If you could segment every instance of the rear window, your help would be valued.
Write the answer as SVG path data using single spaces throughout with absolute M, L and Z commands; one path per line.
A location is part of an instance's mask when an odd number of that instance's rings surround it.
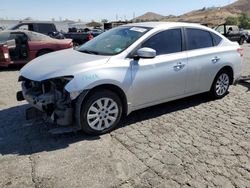
M 8 32 L 3 32 L 5 31 L 1 32 L 0 33 L 0 43 L 5 43 L 8 39 L 9 41 L 10 33 Z
M 187 33 L 188 40 L 187 41 L 188 45 L 188 49 L 191 50 L 206 48 L 214 46 L 213 45 L 213 41 L 211 36 L 209 32 L 207 31 L 202 30 L 198 29 L 186 29 Z
M 28 32 L 26 33 L 31 41 L 41 41 L 50 40 L 54 40 L 52 38 L 46 35 L 40 34 L 41 33 L 32 32 Z
M 218 46 L 222 40 L 222 38 L 216 34 L 215 33 L 211 33 L 211 35 L 213 39 L 214 46 Z
M 42 33 L 47 34 L 50 32 L 55 32 L 55 28 L 53 24 L 37 24 L 37 26 L 38 32 Z

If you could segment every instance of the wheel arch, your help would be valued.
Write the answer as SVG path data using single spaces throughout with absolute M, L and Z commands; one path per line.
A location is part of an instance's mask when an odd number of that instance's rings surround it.
M 104 89 L 109 90 L 116 94 L 117 94 L 117 95 L 120 99 L 122 103 L 122 105 L 123 115 L 127 115 L 128 112 L 127 97 L 123 89 L 120 87 L 116 85 L 112 84 L 102 84 L 97 86 L 96 86 L 90 89 L 86 92 L 84 93 L 84 97 L 82 101 L 86 100 L 86 99 L 97 91 L 102 90 Z
M 225 65 L 227 66 L 222 67 L 216 74 L 214 78 L 213 83 L 212 83 L 210 88 L 212 88 L 213 84 L 214 83 L 217 76 L 221 71 L 225 70 L 229 72 L 230 81 L 230 85 L 232 85 L 234 80 L 234 72 L 233 68 L 229 65 Z

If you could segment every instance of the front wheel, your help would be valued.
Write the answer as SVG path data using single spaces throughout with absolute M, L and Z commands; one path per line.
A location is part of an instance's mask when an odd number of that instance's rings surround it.
M 122 113 L 122 104 L 120 98 L 114 93 L 108 90 L 102 90 L 96 92 L 85 100 L 84 100 L 82 105 L 81 106 L 80 121 L 79 121 L 84 132 L 89 134 L 93 134 L 97 135 L 104 134 L 113 130 L 117 125 L 120 121 Z
M 224 97 L 228 92 L 228 91 L 230 84 L 230 78 L 229 74 L 227 70 L 223 70 L 219 72 L 216 77 L 214 81 L 211 89 L 210 92 L 215 99 L 220 99 Z

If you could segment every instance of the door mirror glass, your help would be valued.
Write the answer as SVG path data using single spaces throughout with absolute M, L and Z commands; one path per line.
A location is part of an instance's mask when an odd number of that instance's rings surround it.
M 142 48 L 137 51 L 137 56 L 140 58 L 152 58 L 156 57 L 156 50 L 155 50 L 151 48 L 145 48 L 147 47 L 143 48 Z

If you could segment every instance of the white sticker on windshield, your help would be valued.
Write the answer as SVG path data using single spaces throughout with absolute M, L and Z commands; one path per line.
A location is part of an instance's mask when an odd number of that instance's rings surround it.
M 122 51 L 122 49 L 120 48 L 116 48 L 115 51 L 116 52 L 118 53 Z
M 129 30 L 138 32 L 142 33 L 146 31 L 148 29 L 136 27 L 133 27 Z

